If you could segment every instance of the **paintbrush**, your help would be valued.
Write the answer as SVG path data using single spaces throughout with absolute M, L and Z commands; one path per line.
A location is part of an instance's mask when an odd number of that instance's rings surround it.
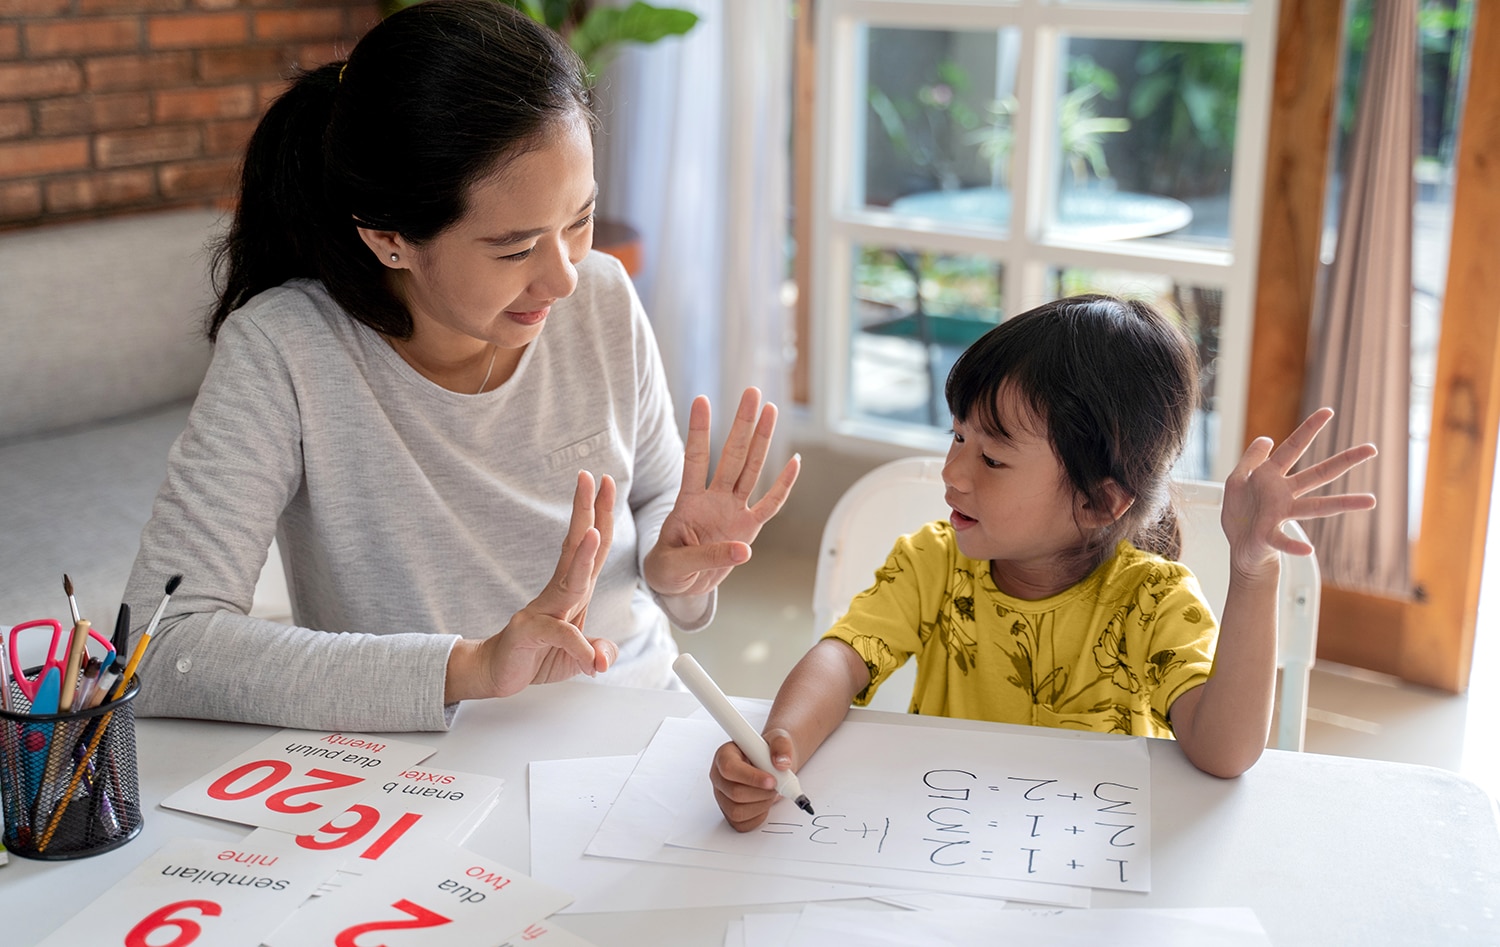
M 72 619 L 75 626 L 81 621 L 80 614 L 74 594 L 74 588 L 69 576 L 65 573 L 63 577 L 63 586 L 68 599 Z
M 163 597 L 148 623 L 147 627 L 144 633 L 144 638 L 149 639 L 154 632 L 169 602 L 170 598 L 179 586 L 182 580 L 182 574 L 175 574 L 166 583 Z M 140 650 L 141 646 L 139 644 L 136 649 Z M 123 685 L 120 690 L 123 692 Z M 122 679 L 121 684 L 125 683 Z

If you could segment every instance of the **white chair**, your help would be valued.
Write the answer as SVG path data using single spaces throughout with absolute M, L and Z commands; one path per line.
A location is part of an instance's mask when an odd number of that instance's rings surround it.
M 949 510 L 943 500 L 942 457 L 912 457 L 889 462 L 869 472 L 850 487 L 832 509 L 823 532 L 816 569 L 813 609 L 816 636 L 820 636 L 843 614 L 851 598 L 871 585 L 875 571 L 883 565 L 897 536 L 914 531 L 926 522 L 947 518 Z M 1283 670 L 1274 747 L 1301 751 L 1306 720 L 1308 678 L 1314 655 L 1319 601 L 1319 573 L 1314 557 L 1283 556 L 1280 592 L 1278 664 Z M 1229 579 L 1228 543 L 1218 523 L 1224 487 L 1218 483 L 1178 480 L 1184 562 L 1198 578 L 1216 615 L 1221 614 Z M 881 686 L 870 707 L 905 713 L 915 681 L 915 660 L 909 661 Z M 1295 522 L 1287 525 L 1288 534 L 1305 541 L 1305 535 Z

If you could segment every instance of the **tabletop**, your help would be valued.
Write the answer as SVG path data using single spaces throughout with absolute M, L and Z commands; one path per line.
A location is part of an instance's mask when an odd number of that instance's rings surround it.
M 1193 210 L 1182 201 L 1166 196 L 1091 187 L 1063 189 L 1058 196 L 1055 221 L 1048 233 L 1056 237 L 1094 241 L 1125 240 L 1167 234 L 1187 226 L 1192 220 Z M 890 210 L 904 216 L 933 218 L 944 222 L 1007 229 L 1011 215 L 1011 192 L 1004 188 L 981 187 L 920 192 L 902 197 L 891 203 Z
M 1474 784 L 1446 771 L 1421 766 L 1269 750 L 1250 773 L 1223 781 L 1195 770 L 1172 741 L 1149 740 L 1152 787 L 1152 889 L 1149 894 L 1095 890 L 1094 907 L 1251 907 L 1277 947 L 1338 943 L 1443 944 L 1500 944 L 1500 840 L 1495 801 Z M 514 698 L 466 703 L 448 733 L 400 734 L 400 739 L 434 746 L 431 766 L 498 776 L 506 781 L 498 805 L 465 846 L 517 869 L 529 868 L 527 762 L 627 754 L 643 749 L 665 716 L 690 716 L 699 706 L 686 692 L 640 690 L 588 683 L 533 686 Z M 41 862 L 14 857 L 0 872 L 0 907 L 6 920 L 4 944 L 25 947 L 41 940 L 67 916 L 96 898 L 172 837 L 232 840 L 243 838 L 251 829 L 157 806 L 158 801 L 269 736 L 275 728 L 184 720 L 138 720 L 138 747 L 145 825 L 139 837 L 116 851 L 70 862 Z M 739 907 L 556 916 L 555 923 L 603 947 L 610 945 L 720 945 L 728 922 L 757 908 Z M 851 719 L 959 729 L 1016 730 L 1004 725 L 854 710 Z M 1086 739 L 1091 735 L 1049 731 L 1053 735 Z

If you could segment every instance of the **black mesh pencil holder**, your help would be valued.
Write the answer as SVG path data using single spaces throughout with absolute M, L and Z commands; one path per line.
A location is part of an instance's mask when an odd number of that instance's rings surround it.
M 10 711 L 0 710 L 0 801 L 3 805 L 5 847 L 18 856 L 48 860 L 63 860 L 98 854 L 121 846 L 139 834 L 142 824 L 132 701 L 139 691 L 139 680 L 133 680 L 121 698 L 84 711 L 29 717 L 30 702 L 14 681 L 10 683 Z

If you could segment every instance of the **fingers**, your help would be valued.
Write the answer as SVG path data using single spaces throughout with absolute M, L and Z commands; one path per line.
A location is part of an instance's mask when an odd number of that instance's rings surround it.
M 1302 456 L 1313 441 L 1334 415 L 1333 409 L 1323 406 L 1310 414 L 1271 454 L 1269 460 L 1283 474 L 1287 473 Z
M 565 548 L 553 578 L 528 607 L 555 618 L 568 619 L 586 604 L 591 594 L 596 560 L 601 540 L 599 531 L 590 526 L 570 554 Z
M 759 523 L 764 524 L 776 515 L 784 505 L 800 473 L 800 454 L 793 456 L 786 464 L 768 492 L 750 510 Z
M 706 396 L 700 395 L 693 400 L 690 408 L 689 427 L 685 448 L 683 477 L 681 491 L 684 495 L 704 491 L 707 480 L 711 456 L 711 414 L 709 401 Z
M 575 549 L 587 530 L 594 526 L 595 514 L 595 493 L 593 475 L 586 471 L 579 471 L 576 479 L 569 525 L 564 537 L 558 568 L 554 573 L 554 582 L 564 573 L 564 564 L 568 559 L 570 552 Z
M 764 406 L 755 425 L 748 452 L 742 469 L 734 484 L 733 491 L 735 496 L 747 500 L 752 493 L 765 464 L 768 454 L 778 415 L 778 411 L 775 405 L 768 402 Z
M 760 391 L 752 387 L 744 391 L 738 406 L 735 418 L 720 454 L 719 461 L 710 488 L 730 491 L 737 494 L 743 475 L 748 475 L 747 464 L 751 455 L 751 449 L 757 430 L 756 416 L 760 405 Z M 764 457 L 763 453 L 760 461 L 755 464 L 757 476 Z M 774 426 L 774 412 L 771 420 Z
M 601 477 L 598 493 L 593 500 L 593 523 L 600 536 L 600 544 L 596 554 L 591 579 L 596 579 L 603 568 L 612 544 L 614 520 L 613 513 L 617 488 L 613 477 L 607 474 Z
M 772 762 L 777 769 L 790 770 L 794 764 L 794 745 L 790 735 L 784 729 L 771 729 L 764 734 L 769 749 Z
M 727 571 L 748 561 L 752 554 L 752 547 L 747 543 L 740 541 L 727 541 L 665 549 L 659 544 L 653 552 L 660 560 L 660 574 L 676 579 L 665 583 L 672 588 L 662 590 L 680 594 L 694 585 L 702 574 Z
M 1302 498 L 1296 502 L 1288 519 L 1298 520 L 1329 517 L 1348 512 L 1367 510 L 1376 507 L 1376 497 L 1371 494 L 1340 494 L 1336 495 Z
M 588 640 L 593 649 L 593 660 L 592 667 L 594 673 L 604 673 L 618 658 L 618 647 L 612 640 L 604 638 L 593 638 Z
M 1298 472 L 1293 478 L 1294 495 L 1298 496 L 1329 483 L 1346 473 L 1353 468 L 1378 455 L 1375 445 L 1367 443 L 1349 448 L 1306 469 Z
M 734 743 L 726 743 L 716 752 L 710 771 L 710 779 L 716 800 L 727 822 L 738 831 L 745 832 L 761 824 L 778 798 L 774 778 L 753 766 Z

